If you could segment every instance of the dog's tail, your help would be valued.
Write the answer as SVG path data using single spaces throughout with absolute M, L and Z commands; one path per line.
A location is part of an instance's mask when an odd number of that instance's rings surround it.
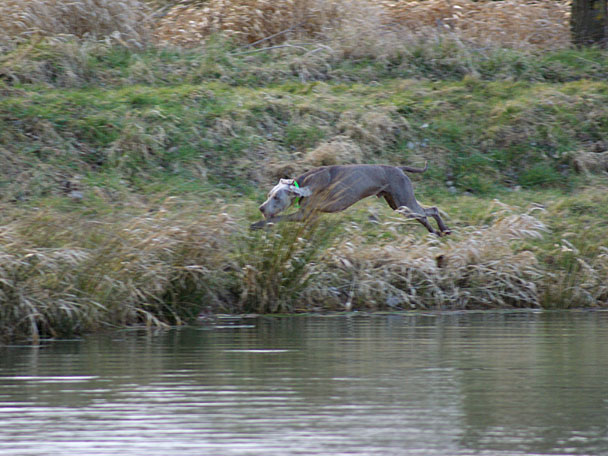
M 425 164 L 424 168 L 417 168 L 406 166 L 398 166 L 398 168 L 404 171 L 410 172 L 413 173 L 421 173 L 425 172 L 428 168 L 428 161 L 426 161 Z

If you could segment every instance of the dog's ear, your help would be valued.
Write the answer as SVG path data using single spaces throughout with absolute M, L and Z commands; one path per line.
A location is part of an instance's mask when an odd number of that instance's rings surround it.
M 288 191 L 302 197 L 307 197 L 312 194 L 312 190 L 308 187 L 300 187 L 295 185 L 295 179 L 280 179 L 279 185 L 288 185 Z
M 308 187 L 297 187 L 294 185 L 290 185 L 289 189 L 290 191 L 291 192 L 296 194 L 302 197 L 308 197 L 312 194 L 312 190 Z

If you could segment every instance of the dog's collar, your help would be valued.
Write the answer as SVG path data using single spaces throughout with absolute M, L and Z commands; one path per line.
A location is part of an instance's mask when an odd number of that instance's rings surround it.
M 299 197 L 294 204 L 294 208 L 299 209 L 300 207 L 299 203 L 302 197 Z M 300 188 L 300 187 L 297 181 L 294 178 L 293 183 L 293 184 L 296 188 Z

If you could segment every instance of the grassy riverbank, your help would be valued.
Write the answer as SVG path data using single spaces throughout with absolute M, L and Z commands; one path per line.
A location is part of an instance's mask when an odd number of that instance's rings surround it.
M 162 325 L 189 322 L 202 312 L 281 312 L 359 309 L 455 309 L 517 307 L 563 308 L 607 305 L 608 252 L 605 238 L 608 216 L 608 54 L 602 50 L 547 49 L 482 46 L 455 34 L 434 32 L 427 36 L 398 30 L 375 35 L 367 31 L 358 48 L 349 50 L 342 36 L 303 41 L 295 39 L 262 51 L 213 34 L 202 46 L 182 48 L 151 41 L 136 47 L 123 40 L 44 37 L 5 41 L 0 58 L 0 326 L 4 338 L 72 335 L 108 326 L 132 324 Z M 430 171 L 413 179 L 419 201 L 442 209 L 454 233 L 449 239 L 433 239 L 417 222 L 407 221 L 371 198 L 338 215 L 324 217 L 318 226 L 280 226 L 267 232 L 249 232 L 248 225 L 260 217 L 256 209 L 275 180 L 322 164 L 347 163 L 421 164 L 428 159 Z

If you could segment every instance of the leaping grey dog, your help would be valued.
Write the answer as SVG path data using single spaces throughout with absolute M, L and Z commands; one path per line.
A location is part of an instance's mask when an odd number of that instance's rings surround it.
M 447 235 L 451 232 L 442 220 L 436 207 L 423 208 L 415 198 L 411 181 L 403 172 L 422 173 L 426 171 L 428 166 L 417 168 L 406 166 L 362 165 L 347 165 L 325 166 L 313 169 L 294 179 L 283 179 L 268 193 L 268 198 L 259 208 L 265 219 L 251 225 L 251 229 L 259 229 L 268 224 L 282 220 L 295 221 L 303 221 L 318 213 L 333 213 L 342 211 L 364 198 L 371 196 L 383 197 L 391 208 L 417 220 L 430 232 L 439 236 Z M 287 215 L 277 215 L 295 203 L 299 198 L 300 211 Z M 433 217 L 439 226 L 438 232 L 428 223 L 427 216 Z

